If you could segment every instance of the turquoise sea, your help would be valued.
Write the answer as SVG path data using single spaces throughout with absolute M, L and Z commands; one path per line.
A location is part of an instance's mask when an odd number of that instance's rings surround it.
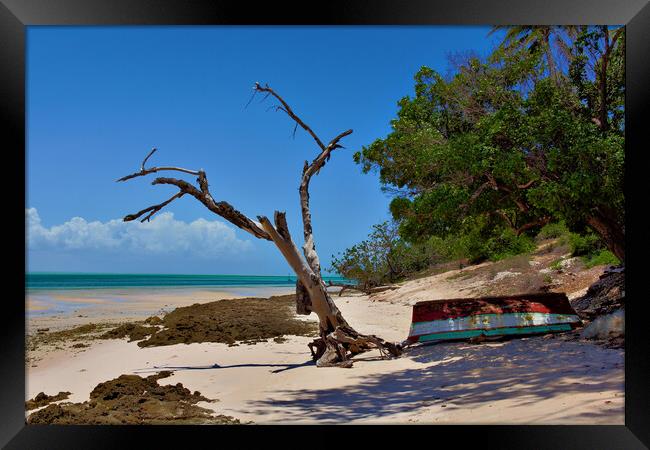
M 75 290 L 152 287 L 158 288 L 209 287 L 272 287 L 293 286 L 296 282 L 296 276 L 216 275 L 157 274 L 119 274 L 97 273 L 63 273 L 34 272 L 26 274 L 26 289 L 30 291 Z M 354 283 L 342 277 L 324 277 L 326 282 L 330 280 L 336 283 Z

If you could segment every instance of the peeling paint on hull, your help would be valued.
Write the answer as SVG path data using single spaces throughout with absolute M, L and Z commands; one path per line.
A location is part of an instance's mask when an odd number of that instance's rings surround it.
M 542 294 L 527 294 L 515 296 L 472 298 L 418 302 L 414 305 L 412 323 L 408 339 L 411 343 L 473 338 L 480 336 L 524 335 L 568 331 L 580 324 L 580 320 L 564 293 L 546 293 Z

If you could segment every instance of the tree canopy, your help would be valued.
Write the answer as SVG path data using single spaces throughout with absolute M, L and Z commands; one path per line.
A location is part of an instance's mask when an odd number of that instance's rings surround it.
M 487 239 L 507 233 L 517 236 L 530 235 L 549 222 L 563 221 L 575 232 L 590 227 L 619 259 L 624 260 L 624 76 L 625 28 L 597 27 L 549 27 L 529 26 L 508 28 L 502 43 L 486 58 L 469 55 L 457 60 L 452 74 L 446 77 L 424 65 L 415 76 L 415 96 L 404 96 L 398 103 L 397 117 L 391 121 L 391 132 L 355 153 L 354 157 L 364 172 L 378 171 L 383 188 L 395 194 L 390 206 L 392 217 L 400 223 L 399 235 L 408 242 L 417 243 L 432 238 L 478 232 Z

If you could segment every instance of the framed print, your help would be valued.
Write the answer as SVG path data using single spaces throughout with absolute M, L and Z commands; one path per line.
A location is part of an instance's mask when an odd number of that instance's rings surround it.
M 4 328 L 1 441 L 8 448 L 115 448 L 139 436 L 149 445 L 170 445 L 173 440 L 293 436 L 307 444 L 318 434 L 335 442 L 338 436 L 416 433 L 423 440 L 461 434 L 466 442 L 504 448 L 643 448 L 648 445 L 648 366 L 642 267 L 643 218 L 643 185 L 650 7 L 642 0 L 620 3 L 576 1 L 568 2 L 330 2 L 310 11 L 289 4 L 253 5 L 230 2 L 2 1 L 2 94 L 9 179 L 5 181 L 6 218 L 24 215 L 24 240 L 9 238 L 10 256 L 6 274 L 7 284 L 24 293 L 7 296 Z

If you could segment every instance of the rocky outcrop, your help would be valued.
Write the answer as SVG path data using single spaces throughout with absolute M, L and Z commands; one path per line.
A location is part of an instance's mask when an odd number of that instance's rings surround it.
M 625 303 L 625 271 L 621 268 L 614 268 L 608 270 L 601 276 L 599 280 L 590 286 L 584 296 L 574 299 L 571 303 L 573 307 L 582 319 L 593 320 L 597 317 L 604 315 L 610 314 L 624 307 Z

